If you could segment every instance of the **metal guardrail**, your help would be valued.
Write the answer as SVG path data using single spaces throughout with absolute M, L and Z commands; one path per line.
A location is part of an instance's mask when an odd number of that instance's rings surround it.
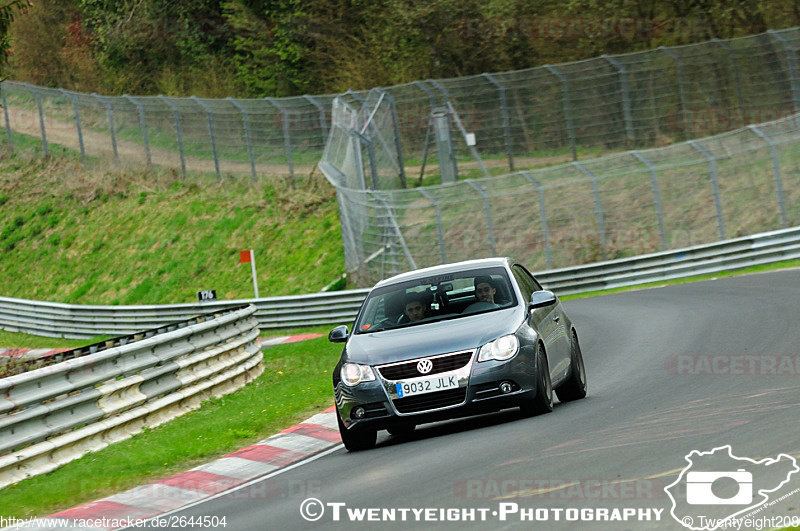
M 201 313 L 208 313 L 248 303 L 255 307 L 254 315 L 260 329 L 285 329 L 351 322 L 354 318 L 369 289 L 359 289 L 306 295 L 274 297 L 249 300 L 218 301 L 198 304 L 131 306 L 85 306 L 0 297 L 0 328 L 10 331 L 55 337 L 89 338 L 101 335 L 116 336 L 165 325 Z M 541 283 L 561 295 L 613 288 L 742 268 L 785 260 L 800 259 L 800 226 L 708 244 L 567 268 L 544 271 L 536 274 Z
M 133 337 L 128 341 L 114 340 L 109 348 L 81 356 L 81 349 L 61 353 L 65 361 L 20 374 L 0 379 L 0 488 L 17 481 L 52 470 L 89 452 L 130 437 L 145 427 L 153 427 L 195 408 L 206 398 L 231 393 L 263 372 L 262 353 L 255 341 L 259 334 L 254 305 L 249 305 L 212 315 L 202 316 L 171 325 L 165 330 L 150 331 Z

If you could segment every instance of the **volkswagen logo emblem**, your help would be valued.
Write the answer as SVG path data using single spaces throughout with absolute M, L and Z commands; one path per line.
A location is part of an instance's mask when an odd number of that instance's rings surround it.
M 417 363 L 417 369 L 420 374 L 426 374 L 430 372 L 433 368 L 432 362 L 428 359 L 423 359 Z

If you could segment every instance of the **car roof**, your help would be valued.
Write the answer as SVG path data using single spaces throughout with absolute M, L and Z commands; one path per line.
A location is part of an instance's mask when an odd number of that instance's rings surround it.
M 517 261 L 509 257 L 493 257 L 491 258 L 477 259 L 428 267 L 407 272 L 385 279 L 379 282 L 374 286 L 375 288 L 393 284 L 399 282 L 437 275 L 463 271 L 465 270 L 489 267 L 508 267 Z

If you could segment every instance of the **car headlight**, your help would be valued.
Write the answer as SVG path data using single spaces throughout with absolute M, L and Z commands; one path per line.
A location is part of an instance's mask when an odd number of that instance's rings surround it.
M 353 363 L 348 363 L 342 365 L 340 372 L 341 378 L 344 383 L 350 386 L 355 386 L 362 382 L 375 380 L 374 374 L 370 366 Z
M 503 361 L 511 358 L 519 351 L 519 341 L 515 335 L 511 334 L 499 338 L 482 346 L 479 351 L 478 356 L 478 362 L 493 360 Z

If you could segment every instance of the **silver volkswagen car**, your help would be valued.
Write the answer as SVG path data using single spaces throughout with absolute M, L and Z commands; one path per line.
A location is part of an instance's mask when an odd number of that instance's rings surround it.
M 356 318 L 352 332 L 344 325 L 331 330 L 329 341 L 346 343 L 334 371 L 333 382 L 339 428 L 346 449 L 353 451 L 374 447 L 378 430 L 384 429 L 395 436 L 410 432 L 423 423 L 516 407 L 529 415 L 552 412 L 554 389 L 561 403 L 586 397 L 586 373 L 576 330 L 557 297 L 543 288 L 524 266 L 510 258 L 492 258 L 438 266 L 405 273 L 379 282 L 368 294 Z

